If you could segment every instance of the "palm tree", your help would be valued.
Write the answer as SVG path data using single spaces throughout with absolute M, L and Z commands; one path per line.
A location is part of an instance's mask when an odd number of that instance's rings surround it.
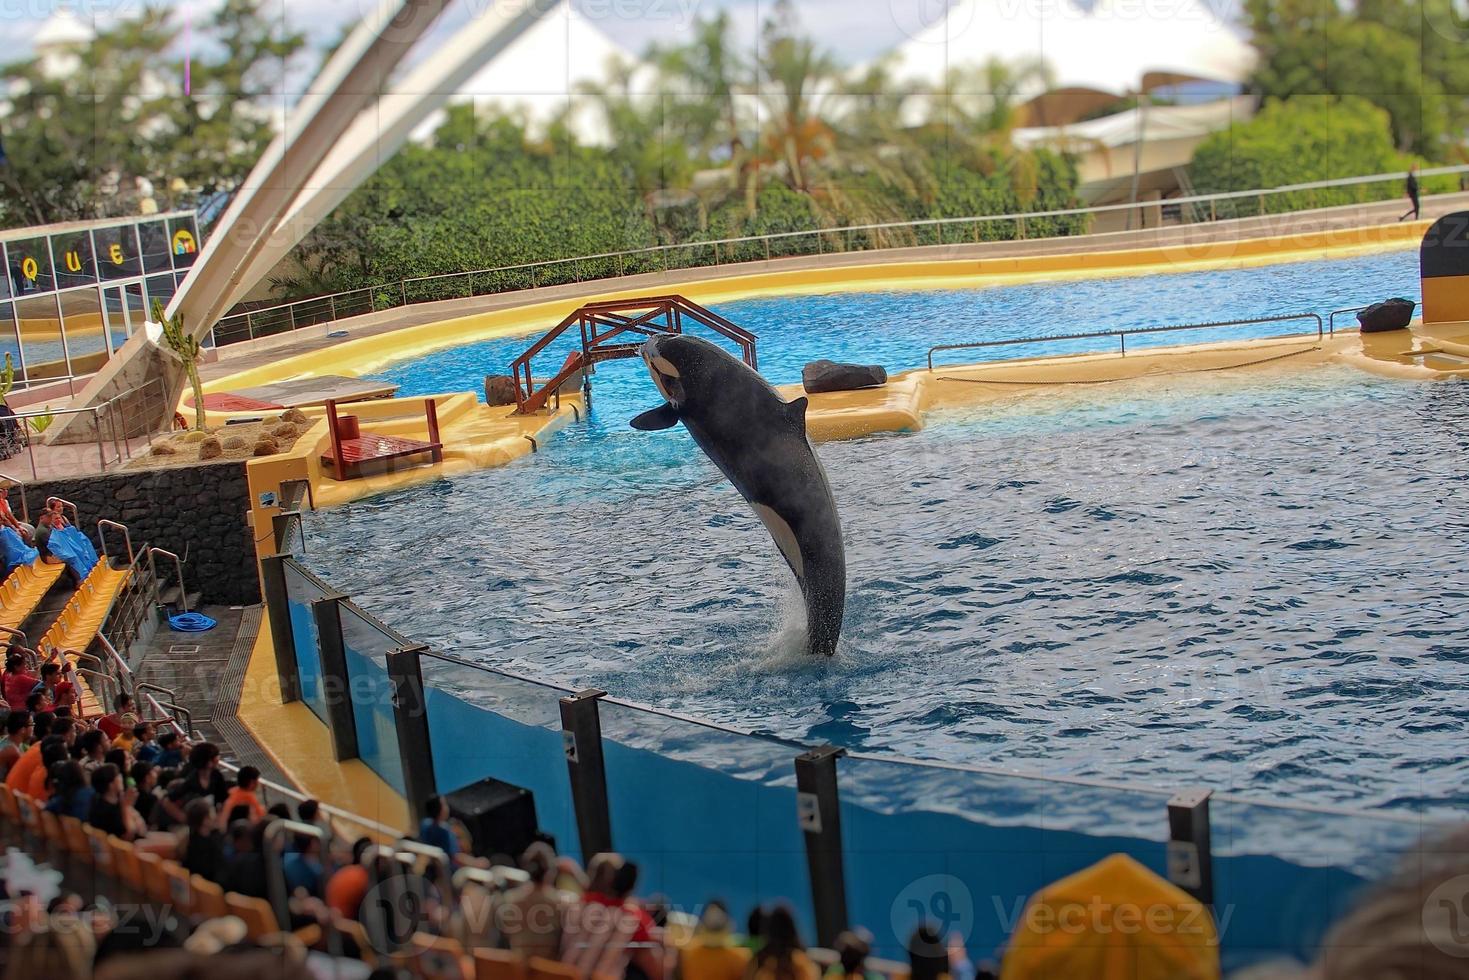
M 670 129 L 668 114 L 662 100 L 641 95 L 636 91 L 635 78 L 638 67 L 615 58 L 609 65 L 607 84 L 585 83 L 580 90 L 595 100 L 605 120 L 612 143 L 612 156 L 625 170 L 638 192 L 650 206 L 654 196 L 662 191 L 686 189 L 692 176 L 692 166 L 686 145 Z
M 720 12 L 716 17 L 698 20 L 691 44 L 673 47 L 651 46 L 646 59 L 657 66 L 664 86 L 672 89 L 669 114 L 701 157 L 708 158 L 718 149 L 727 150 L 731 163 L 736 166 L 745 154 L 745 143 L 737 108 L 737 92 L 751 77 L 751 65 L 741 56 L 732 34 L 731 20 L 726 12 Z
M 797 34 L 794 14 L 789 0 L 779 0 L 772 16 L 763 26 L 763 45 L 758 61 L 759 77 L 757 94 L 763 117 L 760 162 L 783 164 L 788 184 L 795 190 L 809 195 L 813 190 L 811 167 L 832 151 L 835 136 L 818 111 L 824 95 L 834 90 L 838 65 L 812 41 Z
M 930 106 L 928 126 L 968 151 L 972 162 L 981 172 L 993 172 L 997 167 L 1009 173 L 1013 191 L 1022 204 L 1029 204 L 1037 195 L 1038 160 L 1032 151 L 1014 147 L 1013 131 L 1029 122 L 1028 100 L 1054 86 L 1054 72 L 1040 60 L 1005 61 L 992 59 L 974 68 L 955 68 L 948 71 L 942 91 L 936 94 Z

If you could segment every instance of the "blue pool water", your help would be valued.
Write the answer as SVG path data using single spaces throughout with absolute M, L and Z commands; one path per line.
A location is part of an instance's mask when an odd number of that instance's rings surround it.
M 682 431 L 631 432 L 625 420 L 657 397 L 641 366 L 627 361 L 598 374 L 593 415 L 512 466 L 413 488 L 316 515 L 308 525 L 310 565 L 403 633 L 457 654 L 751 729 L 867 750 L 1171 787 L 1201 785 L 1308 801 L 1446 812 L 1469 802 L 1469 766 L 1462 749 L 1469 708 L 1469 620 L 1460 570 L 1469 530 L 1461 511 L 1469 387 L 1380 380 L 1341 366 L 1281 375 L 1188 375 L 1006 400 L 934 419 L 924 431 L 821 445 L 845 524 L 849 574 L 848 622 L 840 654 L 828 664 L 791 654 L 792 582 L 763 528 Z M 1018 312 L 1041 305 L 1061 331 L 1332 308 L 1415 291 L 1413 258 L 1397 253 L 1347 262 L 955 292 L 768 299 L 721 305 L 720 311 L 761 335 L 761 365 L 775 381 L 793 380 L 805 360 L 828 353 L 910 368 L 933 342 L 1035 331 Z M 523 339 L 468 346 L 384 373 L 418 392 L 473 387 L 526 345 Z M 1113 311 L 1078 323 L 1079 310 Z

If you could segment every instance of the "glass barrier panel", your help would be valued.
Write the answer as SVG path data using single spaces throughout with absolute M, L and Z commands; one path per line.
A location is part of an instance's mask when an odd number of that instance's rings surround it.
M 405 792 L 401 755 L 398 743 L 392 686 L 386 670 L 385 657 L 387 653 L 404 645 L 403 640 L 377 623 L 351 602 L 341 602 L 339 606 L 349 690 L 352 700 L 359 758 L 400 794 Z
M 329 724 L 326 707 L 315 619 L 310 603 L 331 591 L 326 586 L 292 561 L 286 561 L 283 565 L 302 700 L 319 719 Z
M 796 746 L 701 724 L 605 699 L 599 705 L 608 788 L 612 838 L 616 850 L 641 865 L 639 895 L 666 894 L 674 908 L 696 915 L 710 898 L 722 898 L 740 925 L 756 904 L 783 900 L 795 911 L 803 939 L 815 943 L 814 920 L 803 838 L 798 822 L 794 760 L 803 750 Z
M 72 373 L 78 375 L 96 372 L 109 357 L 108 337 L 99 291 L 94 287 L 84 287 L 58 293 L 57 298 L 61 308 L 63 326 Z
M 66 377 L 69 371 L 56 294 L 18 300 L 13 306 L 21 345 L 24 352 L 26 381 Z
M 1228 960 L 1258 957 L 1261 953 L 1288 954 L 1308 961 L 1333 922 L 1346 912 L 1365 884 L 1389 874 L 1406 858 L 1419 856 L 1451 827 L 1408 816 L 1295 808 L 1217 796 L 1209 802 L 1216 908 Z
M 923 919 L 962 936 L 972 957 L 991 958 L 1023 915 L 1027 899 L 1039 888 L 1088 867 L 1113 853 L 1125 853 L 1160 875 L 1165 874 L 1166 793 L 1026 778 L 952 767 L 852 756 L 837 761 L 840 805 L 850 921 L 871 930 L 877 955 L 902 960 L 908 939 Z
M 532 792 L 539 829 L 555 838 L 558 852 L 581 853 L 562 738 L 559 701 L 568 691 L 435 654 L 425 654 L 421 661 L 436 783 L 441 793 L 452 792 L 490 777 Z

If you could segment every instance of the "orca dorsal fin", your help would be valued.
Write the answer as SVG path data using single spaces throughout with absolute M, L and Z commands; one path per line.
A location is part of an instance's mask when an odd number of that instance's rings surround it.
M 788 418 L 804 433 L 806 429 L 806 415 L 810 400 L 805 396 L 801 396 L 785 404 L 784 409 Z
M 631 420 L 630 424 L 633 428 L 644 431 L 650 431 L 666 429 L 675 425 L 679 420 L 678 411 L 670 404 L 666 402 L 660 406 L 640 414 Z

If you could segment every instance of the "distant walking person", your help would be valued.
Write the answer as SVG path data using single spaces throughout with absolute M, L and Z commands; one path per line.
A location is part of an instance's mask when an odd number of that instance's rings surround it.
M 1420 190 L 1417 175 L 1418 166 L 1415 161 L 1411 166 L 1406 178 L 1405 187 L 1406 194 L 1412 205 L 1411 209 L 1400 217 L 1400 221 L 1405 220 L 1411 215 L 1414 220 L 1419 219 L 1420 209 Z

